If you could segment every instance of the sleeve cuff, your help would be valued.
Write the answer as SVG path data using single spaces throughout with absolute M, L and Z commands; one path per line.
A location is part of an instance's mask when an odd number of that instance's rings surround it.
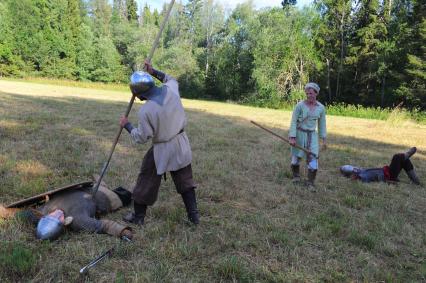
M 127 122 L 124 126 L 124 127 L 130 135 L 130 133 L 131 133 L 134 128 L 132 124 L 129 122 Z
M 164 82 L 165 77 L 165 73 L 162 72 L 157 70 L 153 69 L 153 73 L 152 75 L 159 80 L 159 81 Z

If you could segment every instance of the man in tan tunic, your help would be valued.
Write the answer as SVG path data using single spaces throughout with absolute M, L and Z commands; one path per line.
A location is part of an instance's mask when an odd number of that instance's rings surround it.
M 196 186 L 193 180 L 191 167 L 192 155 L 188 138 L 184 130 L 187 123 L 186 117 L 180 97 L 178 86 L 176 79 L 153 68 L 150 62 L 146 61 L 145 66 L 148 73 L 142 72 L 135 72 L 131 77 L 130 87 L 133 94 L 142 100 L 146 100 L 145 104 L 141 106 L 138 115 L 139 122 L 137 127 L 133 127 L 126 117 L 121 117 L 119 124 L 128 131 L 134 141 L 138 143 L 144 143 L 151 139 L 153 145 L 145 154 L 133 193 L 134 207 L 134 212 L 125 216 L 123 220 L 136 224 L 143 225 L 147 207 L 153 205 L 157 199 L 162 175 L 170 171 L 178 193 L 181 193 L 187 212 L 189 221 L 195 224 L 199 224 L 199 217 L 194 190 Z M 155 86 L 154 81 L 151 75 L 155 77 L 164 84 L 160 87 Z

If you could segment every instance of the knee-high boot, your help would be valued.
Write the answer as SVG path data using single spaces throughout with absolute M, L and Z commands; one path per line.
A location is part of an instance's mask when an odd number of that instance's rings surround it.
M 300 180 L 300 165 L 296 164 L 297 165 L 292 164 L 291 166 L 292 174 L 293 178 L 292 179 L 293 182 L 300 182 L 301 178 Z
M 196 225 L 199 224 L 199 213 L 197 207 L 196 197 L 194 188 L 190 190 L 181 194 L 184 203 L 186 208 L 187 214 L 189 221 Z
M 308 181 L 307 183 L 309 187 L 315 188 L 315 185 L 314 185 L 317 172 L 317 170 L 315 170 L 309 169 L 308 172 Z
M 419 185 L 420 185 L 420 181 L 414 169 L 411 170 L 406 172 L 409 178 L 414 184 Z
M 146 215 L 147 205 L 143 204 L 139 204 L 135 202 L 134 203 L 134 213 L 130 212 L 130 213 L 123 217 L 123 220 L 127 222 L 139 225 L 143 225 L 145 216 Z

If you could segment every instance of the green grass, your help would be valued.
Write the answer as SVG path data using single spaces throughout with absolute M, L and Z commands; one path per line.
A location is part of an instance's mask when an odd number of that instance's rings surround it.
M 412 159 L 422 182 L 426 184 L 426 126 L 398 119 L 384 121 L 333 116 L 328 116 L 328 150 L 321 153 L 316 193 L 310 192 L 302 185 L 294 185 L 291 181 L 288 146 L 250 123 L 253 119 L 286 137 L 291 115 L 289 111 L 266 109 L 223 103 L 198 100 L 183 100 L 189 123 L 186 129 L 193 149 L 193 167 L 202 222 L 198 227 L 188 225 L 182 199 L 176 192 L 171 177 L 162 182 L 158 201 L 148 209 L 145 227 L 134 227 L 135 239 L 133 243 L 125 243 L 110 236 L 68 231 L 55 242 L 41 242 L 34 239 L 34 227 L 16 220 L 0 220 L 0 281 L 5 282 L 241 282 L 380 282 L 425 282 L 426 218 L 426 189 L 409 183 L 407 176 L 402 172 L 398 186 L 379 183 L 363 184 L 340 176 L 338 169 L 343 163 L 369 167 L 384 166 L 393 153 L 402 151 L 414 144 L 419 149 Z M 129 93 L 34 84 L 0 80 L 0 203 L 7 204 L 25 197 L 70 184 L 91 179 L 92 174 L 99 173 L 106 159 L 118 128 L 118 119 L 127 106 Z M 134 145 L 124 132 L 114 153 L 105 181 L 113 188 L 120 186 L 130 188 L 134 184 L 143 155 L 150 145 Z M 78 274 L 79 269 L 114 245 L 115 253 L 92 269 L 85 278 Z M 105 217 L 120 222 L 126 208 Z M 130 121 L 136 121 L 136 113 L 141 104 L 137 101 L 130 115 Z M 306 179 L 306 166 L 301 164 L 302 179 Z
M 0 243 L 0 268 L 2 272 L 0 279 L 6 280 L 14 278 L 25 277 L 29 273 L 35 272 L 36 261 L 36 257 L 34 252 L 31 247 L 29 247 L 21 243 L 13 241 L 14 242 L 4 242 Z

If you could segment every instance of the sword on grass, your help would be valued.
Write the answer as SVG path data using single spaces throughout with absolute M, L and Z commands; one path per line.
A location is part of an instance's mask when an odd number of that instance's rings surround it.
M 114 246 L 97 257 L 88 264 L 80 269 L 80 274 L 86 274 L 90 268 L 91 268 L 104 259 L 112 255 L 116 247 L 117 246 Z M 131 242 L 131 241 L 128 237 L 124 236 L 122 236 L 121 239 L 127 242 Z
M 315 154 L 309 150 L 296 144 L 294 145 L 290 144 L 290 141 L 287 139 L 269 129 L 253 121 L 250 121 L 251 123 L 260 128 L 289 144 L 291 146 L 301 150 L 310 155 L 314 156 L 316 159 L 316 154 Z

